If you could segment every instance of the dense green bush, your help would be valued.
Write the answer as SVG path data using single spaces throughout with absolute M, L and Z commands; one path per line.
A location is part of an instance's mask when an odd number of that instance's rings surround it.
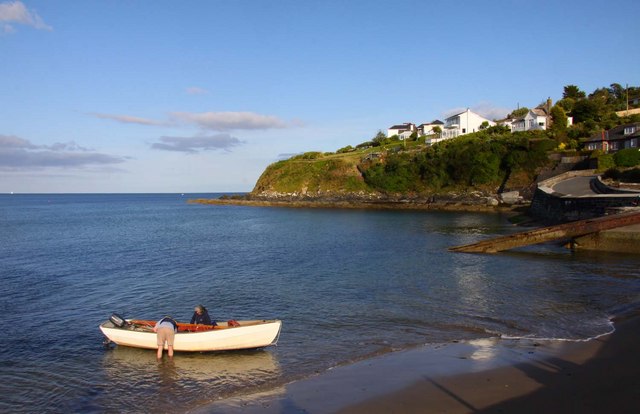
M 366 183 L 377 190 L 390 193 L 417 192 L 428 189 L 435 190 L 451 187 L 482 186 L 486 185 L 499 186 L 513 171 L 523 171 L 531 174 L 548 160 L 546 151 L 547 145 L 542 141 L 550 141 L 555 147 L 555 142 L 551 140 L 540 140 L 537 134 L 530 133 L 514 134 L 499 129 L 487 130 L 442 142 L 417 153 L 389 153 L 385 160 L 362 167 L 362 173 Z M 531 136 L 537 140 L 530 141 Z
M 352 145 L 348 145 L 348 146 L 342 148 L 338 150 L 337 149 L 337 153 L 346 153 L 351 152 L 355 150 L 356 149 L 351 146 Z
M 597 170 L 600 171 L 605 171 L 609 169 L 615 168 L 615 161 L 612 154 L 601 154 L 597 156 Z
M 632 168 L 634 169 L 624 171 L 622 174 L 621 179 L 622 181 L 630 183 L 640 183 L 640 168 Z
M 384 191 L 396 193 L 402 193 L 414 191 L 420 191 L 422 187 L 421 181 L 416 179 L 418 175 L 418 166 L 407 157 L 399 156 L 393 156 L 388 158 L 387 163 L 378 163 L 363 171 L 363 176 L 367 184 L 373 187 Z
M 321 152 L 313 151 L 315 152 L 307 152 L 303 154 L 293 157 L 293 159 L 304 160 L 315 160 L 323 157 L 323 153 Z
M 629 149 L 624 149 L 617 152 L 614 155 L 615 164 L 620 167 L 632 167 L 640 164 L 640 150 L 636 148 L 627 148 Z
M 621 171 L 615 168 L 609 168 L 602 174 L 602 178 L 604 179 L 619 180 L 621 176 Z
M 635 168 L 627 170 L 622 171 L 615 168 L 611 168 L 606 171 L 603 175 L 603 179 L 608 179 L 630 183 L 640 183 L 640 168 Z

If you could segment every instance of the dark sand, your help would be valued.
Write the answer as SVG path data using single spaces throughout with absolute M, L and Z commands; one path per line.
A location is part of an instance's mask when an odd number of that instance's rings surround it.
M 320 375 L 292 383 L 272 392 L 250 397 L 239 397 L 217 402 L 196 411 L 202 413 L 452 413 L 640 413 L 640 316 L 636 314 L 616 321 L 614 333 L 583 342 L 490 339 L 429 346 L 389 354 L 333 369 Z

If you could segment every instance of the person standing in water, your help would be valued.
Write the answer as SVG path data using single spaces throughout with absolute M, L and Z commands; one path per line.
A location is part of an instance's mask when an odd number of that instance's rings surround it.
M 165 317 L 159 320 L 154 327 L 153 331 L 157 333 L 157 343 L 158 347 L 157 352 L 157 358 L 161 360 L 163 352 L 165 342 L 167 343 L 168 351 L 168 356 L 172 359 L 174 352 L 174 348 L 173 350 L 175 334 L 177 331 L 177 323 L 174 319 L 169 316 L 165 316 Z

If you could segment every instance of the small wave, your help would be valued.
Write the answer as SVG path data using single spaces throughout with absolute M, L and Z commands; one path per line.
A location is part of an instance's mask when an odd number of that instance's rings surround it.
M 532 335 L 523 336 L 501 335 L 500 338 L 507 340 L 529 340 L 542 341 L 565 342 L 587 342 L 612 334 L 615 330 L 615 326 L 613 322 L 609 320 L 609 330 L 605 332 L 589 337 L 585 338 L 576 338 L 554 337 L 539 337 Z

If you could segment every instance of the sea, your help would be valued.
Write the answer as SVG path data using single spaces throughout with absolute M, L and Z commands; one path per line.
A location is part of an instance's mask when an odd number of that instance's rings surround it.
M 611 316 L 637 308 L 640 301 L 640 257 L 633 255 L 575 251 L 550 243 L 491 255 L 451 253 L 447 248 L 524 230 L 510 223 L 505 215 L 484 213 L 283 208 L 190 204 L 188 199 L 220 197 L 212 194 L 0 194 L 0 412 L 188 412 L 229 398 L 266 392 L 337 367 L 388 353 L 426 345 L 493 337 L 586 340 L 612 331 Z M 205 305 L 214 319 L 282 319 L 283 327 L 277 346 L 256 350 L 215 353 L 177 353 L 173 359 L 156 360 L 155 351 L 107 345 L 98 325 L 115 313 L 127 318 L 156 320 L 167 314 L 187 322 L 197 304 Z

